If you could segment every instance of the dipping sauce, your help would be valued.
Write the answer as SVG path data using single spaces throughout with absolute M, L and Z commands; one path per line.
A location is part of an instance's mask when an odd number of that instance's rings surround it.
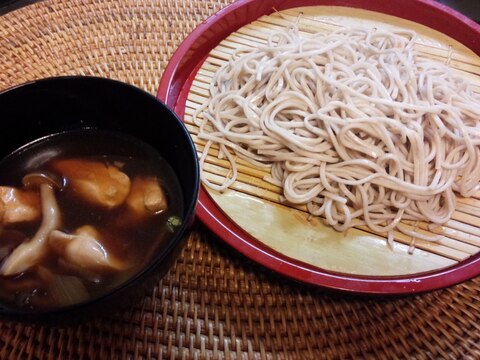
M 18 150 L 0 162 L 0 301 L 8 306 L 25 310 L 39 311 L 63 307 L 96 298 L 123 283 L 146 266 L 182 223 L 183 205 L 182 193 L 177 178 L 167 162 L 150 147 L 136 139 L 121 134 L 91 130 L 82 130 L 53 135 L 30 144 Z

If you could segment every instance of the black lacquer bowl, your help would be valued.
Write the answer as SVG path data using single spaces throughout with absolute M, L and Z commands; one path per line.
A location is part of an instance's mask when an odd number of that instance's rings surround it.
M 13 152 L 25 145 L 53 134 L 89 129 L 89 131 L 110 131 L 133 137 L 152 147 L 170 165 L 179 181 L 183 197 L 183 223 L 172 238 L 162 245 L 150 261 L 141 271 L 119 286 L 98 298 L 79 304 L 54 310 L 32 312 L 9 308 L 0 303 L 0 317 L 15 320 L 24 320 L 46 322 L 78 321 L 93 316 L 99 316 L 130 304 L 154 285 L 169 269 L 183 247 L 188 229 L 194 219 L 199 187 L 199 170 L 195 148 L 191 138 L 184 126 L 175 113 L 153 96 L 133 86 L 121 82 L 103 78 L 73 76 L 69 77 L 47 78 L 18 86 L 0 93 L 1 125 L 3 135 L 0 142 L 0 158 L 8 157 Z

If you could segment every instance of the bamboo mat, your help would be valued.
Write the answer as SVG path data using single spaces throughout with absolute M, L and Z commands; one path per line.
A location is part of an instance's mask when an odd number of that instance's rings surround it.
M 141 301 L 122 312 L 69 328 L 59 328 L 0 321 L 0 359 L 89 359 L 313 359 L 392 358 L 433 359 L 480 359 L 480 278 L 443 290 L 414 297 L 387 300 L 350 297 L 329 293 L 317 288 L 297 284 L 257 266 L 229 248 L 197 222 L 183 253 L 166 277 Z M 228 0 L 195 1 L 191 0 L 112 0 L 82 1 L 53 0 L 39 2 L 0 17 L 0 89 L 6 88 L 32 79 L 56 75 L 79 74 L 103 76 L 122 80 L 155 93 L 163 70 L 174 50 L 192 29 L 207 17 L 228 4 Z
M 222 193 L 206 188 L 219 207 L 244 230 L 266 245 L 287 256 L 324 269 L 351 274 L 381 276 L 390 275 L 395 276 L 437 270 L 458 263 L 480 252 L 480 233 L 476 225 L 480 223 L 480 192 L 469 198 L 456 197 L 456 210 L 449 221 L 437 229 L 430 231 L 427 222 L 402 221 L 403 225 L 414 231 L 418 228 L 426 236 L 442 235 L 441 239 L 434 242 L 415 238 L 415 251 L 408 255 L 408 248 L 413 238 L 398 231 L 394 231 L 395 252 L 385 245 L 387 234 L 373 231 L 365 225 L 343 233 L 336 232 L 322 222 L 306 221 L 306 226 L 299 225 L 290 232 L 281 231 L 277 233 L 272 228 L 281 229 L 290 217 L 308 219 L 306 205 L 289 206 L 284 203 L 282 188 L 264 180 L 271 172 L 252 165 L 244 159 L 235 158 L 239 176 L 226 192 Z M 231 60 L 235 51 L 264 45 L 271 35 L 293 24 L 297 25 L 301 36 L 307 38 L 313 34 L 331 32 L 345 26 L 374 26 L 380 29 L 403 31 L 415 31 L 418 36 L 414 47 L 418 57 L 450 64 L 450 68 L 471 81 L 473 91 L 480 94 L 480 57 L 454 39 L 418 24 L 394 17 L 359 9 L 341 9 L 325 6 L 313 6 L 289 9 L 263 16 L 234 32 L 212 49 L 193 80 L 186 103 L 184 120 L 201 157 L 206 143 L 199 135 L 199 126 L 193 120 L 193 114 L 210 99 L 209 88 L 217 71 Z M 231 172 L 230 162 L 218 157 L 218 145 L 214 144 L 209 150 L 203 168 L 206 180 L 220 186 Z M 261 204 L 270 215 L 268 228 L 262 222 L 250 221 L 260 209 L 256 205 Z M 312 232 L 326 234 L 330 241 L 321 240 L 311 241 Z M 377 248 L 379 240 L 384 244 Z M 203 115 L 199 114 L 197 119 L 203 119 Z

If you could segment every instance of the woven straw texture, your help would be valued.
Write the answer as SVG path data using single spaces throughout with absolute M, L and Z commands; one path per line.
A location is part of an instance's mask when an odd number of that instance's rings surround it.
M 349 297 L 328 293 L 319 289 L 291 282 L 256 265 L 230 249 L 197 222 L 181 256 L 166 277 L 141 301 L 122 312 L 74 327 L 64 328 L 28 325 L 11 322 L 0 323 L 0 359 L 85 359 L 89 358 L 112 359 L 350 359 L 356 358 L 480 359 L 480 278 L 451 288 L 414 297 L 386 300 Z M 225 0 L 199 1 L 187 0 L 96 0 L 80 1 L 54 0 L 39 2 L 3 15 L 0 19 L 0 89 L 30 80 L 55 75 L 81 74 L 103 76 L 121 80 L 155 93 L 163 70 L 176 47 L 195 26 L 231 1 Z

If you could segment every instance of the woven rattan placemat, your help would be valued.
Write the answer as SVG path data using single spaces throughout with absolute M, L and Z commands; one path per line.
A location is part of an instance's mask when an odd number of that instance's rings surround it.
M 0 359 L 70 358 L 213 359 L 262 359 L 429 358 L 480 359 L 480 278 L 451 288 L 414 297 L 387 300 L 347 297 L 289 281 L 258 266 L 229 248 L 197 222 L 182 255 L 168 274 L 143 300 L 123 312 L 70 328 L 59 328 L 0 321 Z M 229 0 L 126 0 L 84 1 L 53 0 L 39 2 L 0 16 L 0 89 L 34 79 L 56 75 L 79 74 L 103 76 L 121 80 L 155 93 L 163 70 L 174 50 L 188 33 L 203 20 L 229 3 Z

